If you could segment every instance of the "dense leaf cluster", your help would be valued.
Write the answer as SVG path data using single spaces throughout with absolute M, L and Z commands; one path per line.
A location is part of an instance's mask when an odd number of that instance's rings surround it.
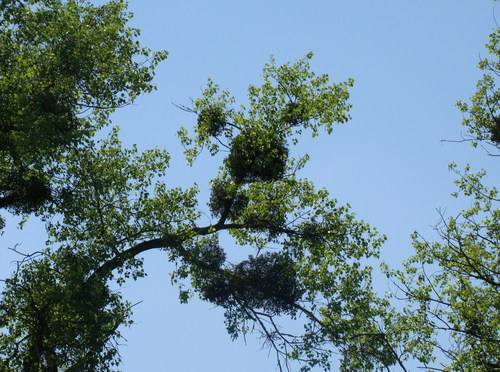
M 285 123 L 293 126 L 297 126 L 307 122 L 310 118 L 305 105 L 299 102 L 288 102 L 282 112 L 281 120 Z
M 227 119 L 223 109 L 220 107 L 214 106 L 210 106 L 212 107 L 207 107 L 202 110 L 198 117 L 198 127 L 202 130 L 206 131 L 208 135 L 216 137 L 222 134 L 222 132 L 227 123 Z
M 297 274 L 294 268 L 294 263 L 290 258 L 278 253 L 266 253 L 256 257 L 252 256 L 236 265 L 230 270 L 221 271 L 217 274 L 208 278 L 201 283 L 199 289 L 205 299 L 218 305 L 224 307 L 246 306 L 265 310 L 273 314 L 278 314 L 292 309 L 295 303 L 301 299 L 303 292 L 298 281 Z
M 284 139 L 274 132 L 266 132 L 254 129 L 245 131 L 241 133 L 232 140 L 229 155 L 226 159 L 226 165 L 233 180 L 238 184 L 256 182 L 260 181 L 267 182 L 277 180 L 283 177 L 285 173 L 288 153 L 289 152 Z
M 47 181 L 31 175 L 27 180 L 23 176 L 18 174 L 14 174 L 6 178 L 4 184 L 0 185 L 0 192 L 2 192 L 4 196 L 0 200 L 0 208 L 5 208 L 15 213 L 29 213 L 34 212 L 51 200 L 52 196 L 51 189 Z

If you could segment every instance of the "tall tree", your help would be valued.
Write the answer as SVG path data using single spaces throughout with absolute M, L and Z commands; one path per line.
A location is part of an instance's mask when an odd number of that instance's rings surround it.
M 139 93 L 150 91 L 154 66 L 165 57 L 165 53 L 153 54 L 136 43 L 137 30 L 126 28 L 127 15 L 123 1 L 112 1 L 98 7 L 82 1 L 45 1 L 2 1 L 1 115 L 1 206 L 16 214 L 36 211 L 46 224 L 48 248 L 22 256 L 12 276 L 6 280 L 0 303 L 0 367 L 6 371 L 112 371 L 120 361 L 118 352 L 119 326 L 131 323 L 131 305 L 109 286 L 144 276 L 140 254 L 150 249 L 162 249 L 177 266 L 172 278 L 180 285 L 180 300 L 186 302 L 194 294 L 225 309 L 227 329 L 233 338 L 254 328 L 260 330 L 269 346 L 276 351 L 280 369 L 285 369 L 288 358 L 302 360 L 305 370 L 318 364 L 328 369 L 333 351 L 341 350 L 344 368 L 371 368 L 379 365 L 388 366 L 396 363 L 376 325 L 379 308 L 371 306 L 375 297 L 371 289 L 371 268 L 361 263 L 365 258 L 378 256 L 378 249 L 384 238 L 330 197 L 325 189 L 315 189 L 312 182 L 298 177 L 308 158 L 294 158 L 293 149 L 303 130 L 317 136 L 322 129 L 331 134 L 334 123 L 345 123 L 349 118 L 348 89 L 353 82 L 331 83 L 327 75 L 314 75 L 309 66 L 310 54 L 293 64 L 278 65 L 272 60 L 264 69 L 262 86 L 249 86 L 247 106 L 235 106 L 235 99 L 210 81 L 203 95 L 188 109 L 198 115 L 193 134 L 184 128 L 178 133 L 191 163 L 206 146 L 213 156 L 222 148 L 229 152 L 210 185 L 211 196 L 208 208 L 214 221 L 202 226 L 196 188 L 169 188 L 164 179 L 170 157 L 165 152 L 154 149 L 140 153 L 135 148 L 123 149 L 115 128 L 105 140 L 93 140 L 93 132 L 108 123 L 109 112 L 133 100 Z M 280 316 L 299 317 L 305 318 L 303 334 L 291 335 L 279 327 Z M 241 245 L 253 248 L 255 252 L 242 262 L 227 262 L 227 246 Z M 221 232 L 229 232 L 233 242 L 220 239 Z M 138 56 L 150 62 L 147 66 L 138 61 Z

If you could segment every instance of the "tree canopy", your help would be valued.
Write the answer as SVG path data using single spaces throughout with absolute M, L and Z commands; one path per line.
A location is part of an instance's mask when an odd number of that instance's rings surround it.
M 414 234 L 415 255 L 399 271 L 385 266 L 385 271 L 406 298 L 403 306 L 373 290 L 373 267 L 386 238 L 310 180 L 301 177 L 301 170 L 307 166 L 308 156 L 299 157 L 294 150 L 302 136 L 332 134 L 337 126 L 350 120 L 349 90 L 354 80 L 334 83 L 328 75 L 314 73 L 310 68 L 311 52 L 297 61 L 279 65 L 273 58 L 264 66 L 261 83 L 248 86 L 247 103 L 242 103 L 210 79 L 200 97 L 181 108 L 193 114 L 193 128 L 180 128 L 178 134 L 190 166 L 201 156 L 214 156 L 221 164 L 209 185 L 210 199 L 206 207 L 199 204 L 199 187 L 171 187 L 168 182 L 169 153 L 155 148 L 144 151 L 122 145 L 117 127 L 108 128 L 110 113 L 155 88 L 152 82 L 156 65 L 167 57 L 166 52 L 153 52 L 138 43 L 139 31 L 126 26 L 130 18 L 124 1 L 111 1 L 99 6 L 76 0 L 0 1 L 0 207 L 13 214 L 35 214 L 45 223 L 47 238 L 38 251 L 22 254 L 11 276 L 5 279 L 0 304 L 0 371 L 110 371 L 119 368 L 120 326 L 131 324 L 133 306 L 115 287 L 144 276 L 142 252 L 161 249 L 176 266 L 171 278 L 179 287 L 179 300 L 186 303 L 195 296 L 224 309 L 227 330 L 232 339 L 256 331 L 276 356 L 278 368 L 286 371 L 289 359 L 301 362 L 303 372 L 318 367 L 328 371 L 338 364 L 341 371 L 407 369 L 407 361 L 416 360 L 429 370 L 500 371 L 499 221 L 497 190 L 482 184 L 483 173 L 459 172 L 458 187 L 474 203 L 457 217 L 445 218 L 438 230 L 443 242 L 431 243 Z M 470 103 L 458 103 L 474 146 L 485 141 L 498 151 L 498 94 L 494 86 L 497 64 L 484 59 L 479 66 L 487 71 Z M 252 247 L 253 254 L 238 262 L 229 261 L 228 252 L 236 246 Z M 285 318 L 300 323 L 301 332 L 290 333 L 281 324 Z M 498 58 L 498 31 L 491 36 L 490 52 Z M 95 137 L 96 130 L 107 128 L 107 136 Z M 210 215 L 210 224 L 203 224 L 202 211 Z M 440 341 L 443 334 L 451 336 L 449 345 Z M 438 268 L 437 274 L 430 274 L 427 268 Z
M 149 92 L 155 87 L 152 83 L 155 65 L 167 57 L 165 52 L 154 53 L 143 47 L 136 41 L 139 31 L 126 25 L 130 17 L 124 1 L 110 1 L 98 7 L 87 1 L 4 1 L 0 2 L 0 94 L 2 98 L 0 105 L 0 207 L 19 213 L 35 211 L 46 202 L 57 197 L 51 185 L 51 178 L 58 170 L 59 156 L 70 148 L 89 139 L 95 131 L 108 124 L 108 117 L 112 111 L 130 103 L 141 93 Z

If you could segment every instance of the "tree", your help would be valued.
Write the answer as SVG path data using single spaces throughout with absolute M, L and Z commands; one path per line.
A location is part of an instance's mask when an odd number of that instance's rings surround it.
M 30 213 L 57 197 L 57 190 L 53 190 L 52 179 L 58 171 L 59 156 L 69 149 L 91 138 L 94 132 L 107 124 L 109 115 L 115 109 L 131 103 L 139 94 L 151 91 L 154 87 L 151 82 L 154 74 L 154 67 L 167 56 L 165 52 L 153 53 L 135 40 L 140 31 L 125 26 L 130 16 L 126 13 L 124 1 L 111 1 L 101 6 L 95 6 L 87 1 L 3 0 L 0 4 L 0 167 L 0 207 L 15 213 Z
M 294 147 L 305 133 L 317 135 L 349 120 L 349 89 L 354 81 L 332 83 L 327 75 L 317 75 L 310 70 L 311 53 L 296 62 L 278 65 L 273 58 L 264 68 L 262 84 L 248 87 L 248 102 L 242 105 L 210 79 L 201 97 L 183 109 L 194 114 L 194 129 L 180 128 L 179 137 L 190 165 L 200 156 L 214 155 L 221 163 L 209 186 L 211 199 L 206 207 L 199 205 L 198 188 L 170 188 L 165 179 L 170 155 L 155 148 L 143 152 L 122 146 L 117 128 L 112 128 L 107 138 L 96 140 L 94 133 L 109 124 L 109 113 L 152 89 L 155 65 L 167 57 L 165 52 L 155 53 L 137 44 L 138 31 L 125 26 L 130 17 L 123 1 L 111 1 L 99 7 L 79 0 L 7 0 L 0 2 L 0 78 L 0 207 L 13 214 L 34 214 L 46 223 L 47 237 L 36 252 L 22 253 L 13 274 L 5 280 L 0 302 L 0 371 L 109 371 L 119 367 L 120 326 L 132 324 L 133 306 L 111 284 L 136 280 L 145 275 L 141 253 L 154 249 L 162 250 L 176 266 L 171 278 L 179 287 L 179 301 L 188 302 L 194 295 L 224 309 L 228 333 L 234 338 L 255 331 L 276 354 L 279 370 L 287 369 L 289 360 L 299 360 L 304 372 L 316 366 L 329 370 L 337 362 L 341 371 L 406 369 L 406 361 L 414 358 L 431 370 L 499 371 L 499 215 L 497 190 L 483 185 L 483 173 L 460 172 L 459 188 L 474 204 L 456 217 L 445 219 L 438 229 L 443 241 L 432 243 L 414 235 L 415 256 L 407 261 L 403 270 L 385 270 L 405 295 L 405 309 L 393 308 L 392 298 L 381 298 L 372 290 L 372 271 L 368 259 L 379 257 L 379 248 L 385 239 L 327 193 L 299 175 L 309 159 L 296 156 Z M 479 66 L 491 72 L 481 80 L 471 105 L 459 103 L 473 144 L 489 144 L 498 149 L 498 94 L 493 85 L 500 66 L 486 59 Z M 228 251 L 237 245 L 253 248 L 253 254 L 239 262 L 229 262 Z M 300 331 L 289 331 L 280 322 L 287 317 L 295 320 Z M 498 57 L 498 31 L 491 36 L 490 51 Z M 202 209 L 212 217 L 209 224 L 202 223 Z M 443 334 L 451 337 L 450 345 L 442 341 Z
M 399 290 L 397 295 L 405 300 L 406 307 L 390 319 L 390 327 L 400 331 L 395 343 L 400 345 L 406 355 L 415 358 L 430 370 L 449 371 L 500 371 L 500 208 L 497 188 L 485 186 L 486 171 L 472 172 L 468 164 L 464 171 L 459 171 L 457 165 L 452 163 L 449 168 L 458 175 L 457 183 L 459 190 L 454 196 L 462 194 L 470 200 L 470 206 L 457 215 L 447 218 L 441 214 L 441 222 L 435 227 L 441 241 L 431 243 L 415 232 L 413 236 L 414 256 L 405 262 L 403 271 L 387 270 L 388 274 L 394 281 Z M 457 106 L 466 115 L 463 122 L 467 132 L 463 140 L 471 142 L 475 148 L 480 143 L 490 156 L 498 156 L 500 142 L 498 112 L 500 101 L 500 93 L 495 86 L 496 77 L 500 71 L 500 63 L 484 58 L 479 64 L 479 68 L 486 72 L 477 85 L 477 91 L 469 104 L 460 101 Z M 487 47 L 493 57 L 500 58 L 499 40 L 500 32 L 498 28 L 491 35 Z
M 131 323 L 132 305 L 109 288 L 112 280 L 120 284 L 144 275 L 140 254 L 150 249 L 162 249 L 177 266 L 172 278 L 180 285 L 180 300 L 186 303 L 194 294 L 225 309 L 227 329 L 233 338 L 254 328 L 261 331 L 266 343 L 276 352 L 279 368 L 284 369 L 289 358 L 304 362 L 304 371 L 318 364 L 328 369 L 334 351 L 341 349 L 343 369 L 389 366 L 398 362 L 376 324 L 381 311 L 371 287 L 371 267 L 361 263 L 363 259 L 378 256 L 378 248 L 385 239 L 319 188 L 298 176 L 308 159 L 293 157 L 293 147 L 304 130 L 316 137 L 321 129 L 331 134 L 334 123 L 345 123 L 349 118 L 348 89 L 354 82 L 331 83 L 327 75 L 315 75 L 308 66 L 312 53 L 295 63 L 278 66 L 273 59 L 264 68 L 262 86 L 249 86 L 247 106 L 235 106 L 235 99 L 210 81 L 203 95 L 189 108 L 198 118 L 193 135 L 183 128 L 178 132 L 191 164 L 205 146 L 214 157 L 222 147 L 229 151 L 211 185 L 210 211 L 215 221 L 201 226 L 196 188 L 169 188 L 164 179 L 170 156 L 157 148 L 140 153 L 136 148 L 122 148 L 116 128 L 104 140 L 93 140 L 93 133 L 108 123 L 109 112 L 133 100 L 138 94 L 150 91 L 154 66 L 165 57 L 166 53 L 152 54 L 134 41 L 139 31 L 126 28 L 125 3 L 113 0 L 98 8 L 88 2 L 70 1 L 2 1 L 0 9 L 2 13 L 2 79 L 0 85 L 2 120 L 1 206 L 12 212 L 26 214 L 34 211 L 46 223 L 48 248 L 22 256 L 13 275 L 6 280 L 0 303 L 0 367 L 6 371 L 110 371 L 120 363 L 117 341 L 120 337 L 118 327 Z M 254 247 L 254 254 L 238 263 L 228 262 L 220 233 L 229 232 L 233 244 Z M 304 334 L 290 335 L 279 327 L 280 316 L 295 317 L 304 317 Z M 150 61 L 147 67 L 137 60 L 138 56 Z

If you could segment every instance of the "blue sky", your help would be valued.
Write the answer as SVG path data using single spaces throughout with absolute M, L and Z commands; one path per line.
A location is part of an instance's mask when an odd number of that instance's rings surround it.
M 331 136 L 323 135 L 316 139 L 304 138 L 297 151 L 311 155 L 311 161 L 302 174 L 327 190 L 342 203 L 349 203 L 358 216 L 388 236 L 381 258 L 394 267 L 412 253 L 409 235 L 416 230 L 430 239 L 436 238 L 432 228 L 439 218 L 436 208 L 446 209 L 450 215 L 469 205 L 453 199 L 448 195 L 456 189 L 446 165 L 452 161 L 490 169 L 489 180 L 496 185 L 500 180 L 490 159 L 480 150 L 474 150 L 467 144 L 443 143 L 442 139 L 460 139 L 462 114 L 454 107 L 456 100 L 470 97 L 481 74 L 475 66 L 486 53 L 484 46 L 495 24 L 495 2 L 487 0 L 396 1 L 346 0 L 256 0 L 243 2 L 224 0 L 185 0 L 179 1 L 131 0 L 129 8 L 136 15 L 131 24 L 142 30 L 141 42 L 154 49 L 167 49 L 171 55 L 158 69 L 156 81 L 158 90 L 114 114 L 114 123 L 122 127 L 122 138 L 126 144 L 138 143 L 140 149 L 157 146 L 168 150 L 172 156 L 172 168 L 168 180 L 172 186 L 198 184 L 205 199 L 209 181 L 217 172 L 217 160 L 203 158 L 191 168 L 187 168 L 175 133 L 181 125 L 189 127 L 195 123 L 196 117 L 178 109 L 173 104 L 186 104 L 200 95 L 208 76 L 230 91 L 244 104 L 247 85 L 258 81 L 263 66 L 273 54 L 279 63 L 296 60 L 310 51 L 315 53 L 311 66 L 318 73 L 328 73 L 335 82 L 354 77 L 352 122 L 335 128 Z M 132 302 L 144 301 L 135 307 L 135 325 L 123 331 L 127 340 L 121 350 L 124 371 L 230 372 L 274 371 L 275 356 L 262 349 L 254 334 L 233 343 L 226 334 L 221 310 L 199 301 L 181 306 L 177 299 L 177 289 L 171 286 L 168 275 L 171 265 L 162 252 L 150 252 L 144 256 L 148 278 L 126 284 L 125 293 Z M 28 225 L 23 232 L 13 231 L 12 224 L 1 239 L 6 260 L 0 261 L 1 274 L 11 269 L 6 263 L 12 257 L 4 248 L 20 241 L 27 250 L 45 241 L 35 225 Z M 388 289 L 388 282 L 381 280 L 375 285 L 383 291 Z

